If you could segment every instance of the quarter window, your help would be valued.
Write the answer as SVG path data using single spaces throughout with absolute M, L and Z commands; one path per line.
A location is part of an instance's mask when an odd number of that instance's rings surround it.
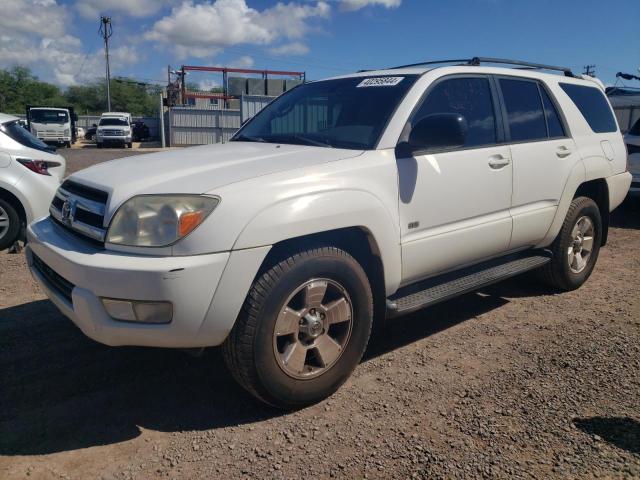
M 561 121 L 555 106 L 544 88 L 540 84 L 539 87 L 540 93 L 543 100 L 544 111 L 547 123 L 549 137 L 553 138 L 562 137 L 566 135 Z
M 589 125 L 593 132 L 600 133 L 617 132 L 617 124 L 607 100 L 601 90 L 593 87 L 564 83 L 560 83 L 561 87 L 570 98 L 579 110 Z
M 533 141 L 547 138 L 547 130 L 545 118 L 537 82 L 507 79 L 500 79 L 500 85 L 507 113 L 507 119 L 511 141 Z
M 440 82 L 430 92 L 414 116 L 414 122 L 429 115 L 440 114 L 459 114 L 465 118 L 468 128 L 465 144 L 462 148 L 468 148 L 496 144 L 496 121 L 490 85 L 488 78 L 468 78 L 454 78 Z

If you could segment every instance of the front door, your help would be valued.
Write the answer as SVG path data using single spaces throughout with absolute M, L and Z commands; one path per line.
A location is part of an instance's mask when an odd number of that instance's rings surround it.
M 509 146 L 497 145 L 502 139 L 502 130 L 498 123 L 496 95 L 490 79 L 484 76 L 448 76 L 430 87 L 423 101 L 409 121 L 412 125 L 426 116 L 444 113 L 461 115 L 466 121 L 468 129 L 464 145 L 450 148 L 440 146 L 424 155 L 397 159 L 400 193 L 399 206 L 401 233 L 403 285 L 434 274 L 477 262 L 506 251 L 509 247 L 512 225 L 510 212 L 512 189 L 512 166 Z

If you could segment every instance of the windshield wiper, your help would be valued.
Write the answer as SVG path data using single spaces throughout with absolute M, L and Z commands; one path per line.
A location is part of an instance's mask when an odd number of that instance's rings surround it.
M 264 138 L 260 137 L 253 137 L 245 135 L 237 135 L 231 140 L 236 141 L 257 142 L 267 142 Z
M 289 143 L 306 145 L 322 147 L 335 148 L 328 139 L 318 140 L 303 136 L 299 135 L 281 135 L 283 136 L 270 137 L 270 139 L 276 139 L 283 143 Z

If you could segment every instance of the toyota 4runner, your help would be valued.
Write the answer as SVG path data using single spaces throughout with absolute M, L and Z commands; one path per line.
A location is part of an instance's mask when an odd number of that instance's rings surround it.
M 557 67 L 494 59 L 474 59 L 453 65 L 424 63 L 306 83 L 277 98 L 237 132 L 231 142 L 117 160 L 74 173 L 61 185 L 50 207 L 50 216 L 29 225 L 27 256 L 31 272 L 57 307 L 89 337 L 104 344 L 191 348 L 222 345 L 225 361 L 236 380 L 255 397 L 278 407 L 295 408 L 321 400 L 336 391 L 362 359 L 374 321 L 402 315 L 530 270 L 538 270 L 540 278 L 562 292 L 580 287 L 592 273 L 601 247 L 607 242 L 609 213 L 621 203 L 630 187 L 625 145 L 600 81 Z

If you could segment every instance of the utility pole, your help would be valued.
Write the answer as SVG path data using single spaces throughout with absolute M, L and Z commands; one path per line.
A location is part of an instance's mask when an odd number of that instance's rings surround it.
M 595 69 L 596 65 L 585 65 L 584 68 L 583 74 L 586 75 L 593 77 L 595 77 Z
M 107 106 L 107 111 L 111 111 L 110 83 L 110 76 L 109 53 L 109 39 L 112 35 L 113 31 L 112 30 L 111 17 L 101 16 L 99 33 L 103 37 L 105 48 L 106 72 L 106 84 Z

